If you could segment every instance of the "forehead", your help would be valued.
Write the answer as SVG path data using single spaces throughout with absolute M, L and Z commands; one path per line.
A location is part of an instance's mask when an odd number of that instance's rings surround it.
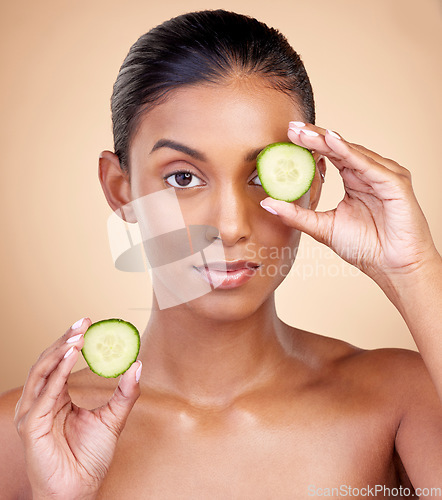
M 274 142 L 287 140 L 288 121 L 304 119 L 300 108 L 294 100 L 282 92 L 270 87 L 268 82 L 259 77 L 238 78 L 228 83 L 202 84 L 182 88 L 172 91 L 164 102 L 156 106 L 143 115 L 131 142 L 130 155 L 131 164 L 137 161 L 139 153 L 144 157 L 157 141 L 164 138 L 177 141 L 199 150 L 219 151 L 223 148 L 243 150 L 258 145 L 264 145 Z

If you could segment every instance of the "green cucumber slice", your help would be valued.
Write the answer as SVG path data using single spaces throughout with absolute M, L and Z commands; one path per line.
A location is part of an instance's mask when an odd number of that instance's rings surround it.
M 114 378 L 124 373 L 133 363 L 136 359 L 138 355 L 140 347 L 140 336 L 136 327 L 132 324 L 121 319 L 112 318 L 94 323 L 89 327 L 84 336 L 84 345 L 82 349 L 83 356 L 92 371 L 100 376 L 108 378 Z
M 268 145 L 259 154 L 257 158 L 257 172 L 263 188 L 268 195 L 272 198 L 289 202 L 297 200 L 309 190 L 315 175 L 315 161 L 311 152 L 307 149 L 289 142 L 281 142 Z

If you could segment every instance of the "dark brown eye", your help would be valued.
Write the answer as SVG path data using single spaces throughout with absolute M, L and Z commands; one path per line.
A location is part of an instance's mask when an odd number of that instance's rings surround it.
M 176 172 L 176 173 L 172 174 L 165 178 L 166 182 L 170 185 L 177 188 L 182 188 L 198 186 L 203 184 L 201 180 L 195 175 L 186 171 Z
M 188 185 L 191 182 L 192 176 L 193 175 L 188 172 L 183 172 L 175 174 L 175 181 L 176 181 L 178 185 L 183 186 L 183 187 Z

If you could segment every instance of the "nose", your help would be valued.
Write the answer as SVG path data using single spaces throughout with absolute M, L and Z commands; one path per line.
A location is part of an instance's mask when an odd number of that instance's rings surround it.
M 215 215 L 213 221 L 219 232 L 219 236 L 224 246 L 233 246 L 241 241 L 246 241 L 250 238 L 251 232 L 251 211 L 253 200 L 246 196 L 245 190 L 230 184 L 218 190 L 213 206 Z

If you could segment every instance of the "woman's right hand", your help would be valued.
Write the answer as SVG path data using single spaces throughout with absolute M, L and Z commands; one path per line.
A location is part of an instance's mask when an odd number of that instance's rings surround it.
M 41 355 L 31 370 L 16 408 L 15 424 L 24 446 L 27 473 L 32 487 L 33 499 L 38 500 L 50 498 L 67 500 L 95 498 L 112 460 L 118 439 L 132 408 L 140 393 L 138 381 L 141 371 L 141 362 L 135 362 L 121 378 L 119 384 L 112 397 L 106 405 L 93 410 L 86 410 L 73 404 L 68 391 L 67 380 L 71 371 L 74 366 L 84 342 L 84 334 L 91 323 L 90 318 L 84 318 L 79 327 L 78 322 Z

